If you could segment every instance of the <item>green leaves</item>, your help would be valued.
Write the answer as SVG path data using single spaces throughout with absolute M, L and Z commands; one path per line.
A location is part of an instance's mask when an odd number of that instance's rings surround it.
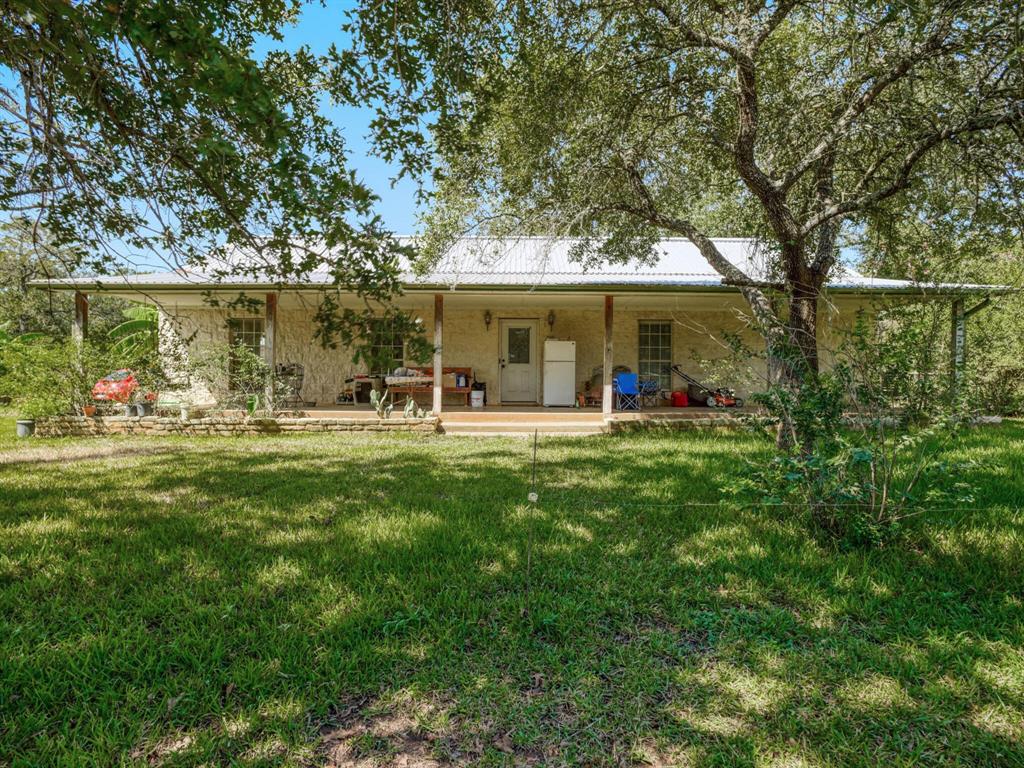
M 793 441 L 768 463 L 749 464 L 745 483 L 734 485 L 733 492 L 768 506 L 790 508 L 805 518 L 811 527 L 826 538 L 845 547 L 882 547 L 903 536 L 907 519 L 930 510 L 963 503 L 972 497 L 972 489 L 960 479 L 963 468 L 950 466 L 943 455 L 959 438 L 965 419 L 947 397 L 935 396 L 946 377 L 944 366 L 923 365 L 925 358 L 907 345 L 917 344 L 933 350 L 937 340 L 922 327 L 910 332 L 918 317 L 897 312 L 873 325 L 862 319 L 838 348 L 834 368 L 819 375 L 804 375 L 799 393 L 781 384 L 755 397 L 778 424 L 789 425 L 804 439 Z
M 108 331 L 108 337 L 113 341 L 112 350 L 129 357 L 134 357 L 156 352 L 158 344 L 158 312 L 155 307 L 147 305 L 140 305 L 123 310 L 126 320 Z
M 192 3 L 95 4 L 14 2 L 0 8 L 0 74 L 13 91 L 0 123 L 0 209 L 26 211 L 57 245 L 73 244 L 78 248 L 64 273 L 118 271 L 143 259 L 212 272 L 215 280 L 243 272 L 273 283 L 296 283 L 313 270 L 328 272 L 340 288 L 386 304 L 397 289 L 398 246 L 373 214 L 374 194 L 347 165 L 343 132 L 321 114 L 326 64 L 307 49 L 272 52 L 261 61 L 253 50 L 265 35 L 279 40 L 282 27 L 296 20 L 297 2 L 212 0 Z M 347 58 L 348 66 L 335 80 L 361 81 L 366 62 Z M 412 139 L 407 126 L 381 126 L 404 142 Z M 349 93 L 356 100 L 376 97 L 355 87 Z

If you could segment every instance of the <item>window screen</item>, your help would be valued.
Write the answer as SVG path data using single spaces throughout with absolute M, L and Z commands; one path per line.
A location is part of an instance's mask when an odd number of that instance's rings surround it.
M 639 321 L 639 349 L 638 374 L 641 379 L 657 379 L 661 389 L 671 389 L 671 368 L 672 362 L 671 321 Z

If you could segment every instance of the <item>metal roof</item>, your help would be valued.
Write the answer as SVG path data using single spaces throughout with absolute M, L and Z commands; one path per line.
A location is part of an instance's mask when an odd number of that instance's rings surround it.
M 667 237 L 654 246 L 653 258 L 635 260 L 627 264 L 585 264 L 573 258 L 573 248 L 580 242 L 574 238 L 524 237 L 504 239 L 468 237 L 457 241 L 432 269 L 417 271 L 409 264 L 403 264 L 402 281 L 408 289 L 485 290 L 600 290 L 614 287 L 631 290 L 736 290 L 709 263 L 688 239 Z M 58 289 L 85 289 L 121 291 L 135 287 L 142 289 L 206 290 L 217 287 L 250 288 L 282 286 L 280 280 L 267 278 L 268 272 L 238 251 L 206 272 L 188 269 L 142 274 L 120 274 L 41 281 L 36 285 Z M 846 265 L 838 265 L 827 287 L 831 290 L 855 292 L 1005 292 L 1006 287 L 969 284 L 924 283 L 864 276 Z M 769 282 L 765 268 L 769 254 L 764 245 L 752 239 L 720 238 L 712 240 L 723 256 L 755 281 Z M 286 288 L 318 288 L 332 285 L 333 280 L 327 271 L 314 271 L 299 282 L 286 282 Z M 235 271 L 225 276 L 212 277 L 217 267 Z

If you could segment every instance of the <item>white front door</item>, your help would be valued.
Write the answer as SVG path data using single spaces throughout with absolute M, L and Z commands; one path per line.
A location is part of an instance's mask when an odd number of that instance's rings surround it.
M 537 403 L 538 356 L 537 351 L 537 320 L 500 320 L 501 345 L 500 356 L 501 375 L 500 388 L 501 401 L 509 403 Z

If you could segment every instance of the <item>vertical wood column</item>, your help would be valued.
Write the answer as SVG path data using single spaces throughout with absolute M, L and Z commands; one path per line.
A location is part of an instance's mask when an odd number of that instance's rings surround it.
M 267 293 L 265 297 L 264 357 L 267 364 L 273 369 L 276 362 L 276 333 L 278 302 L 278 295 L 275 293 Z
M 602 410 L 605 417 L 610 417 L 613 410 L 612 374 L 613 364 L 613 298 L 610 294 L 604 297 L 604 340 Z
M 278 299 L 277 293 L 268 293 L 265 297 L 264 355 L 264 359 L 270 370 L 271 374 L 267 382 L 265 395 L 267 408 L 272 407 L 275 401 L 274 384 L 274 374 L 276 362 L 276 334 Z
M 80 344 L 88 337 L 88 322 L 89 308 L 88 295 L 82 292 L 76 291 L 74 295 L 74 324 L 72 330 L 72 335 L 75 341 Z
M 962 299 L 957 299 L 952 303 L 951 320 L 951 343 L 950 347 L 951 357 L 951 393 L 954 401 L 959 395 L 962 382 L 965 359 L 966 335 L 966 314 L 964 310 L 964 303 Z
M 443 395 L 443 366 L 442 355 L 443 333 L 443 294 L 434 294 L 434 346 L 433 369 L 433 404 L 432 411 L 434 415 L 440 415 L 442 411 Z

